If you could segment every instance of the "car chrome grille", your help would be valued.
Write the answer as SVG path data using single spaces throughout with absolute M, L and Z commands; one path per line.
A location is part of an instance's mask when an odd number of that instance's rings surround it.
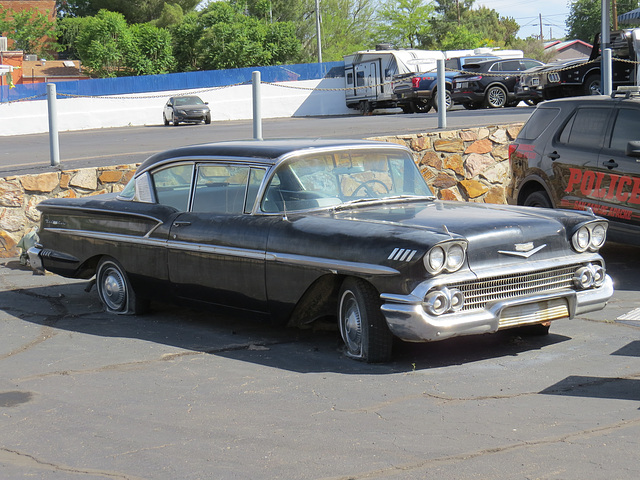
M 577 266 L 572 266 L 521 274 L 498 276 L 455 284 L 448 286 L 461 290 L 465 297 L 465 302 L 462 310 L 466 311 L 484 308 L 488 302 L 541 293 L 545 293 L 573 287 L 573 277 Z
M 549 74 L 548 77 L 549 82 L 554 83 L 558 83 L 560 80 L 560 76 L 559 74 L 554 72 Z

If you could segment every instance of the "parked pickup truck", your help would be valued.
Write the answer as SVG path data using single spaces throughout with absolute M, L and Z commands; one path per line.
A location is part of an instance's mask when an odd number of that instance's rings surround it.
M 413 73 L 396 75 L 393 79 L 393 93 L 397 100 L 397 105 L 406 113 L 428 113 L 433 106 L 437 111 L 437 86 L 438 80 L 436 70 L 418 74 Z M 446 89 L 445 98 L 447 111 L 453 106 L 450 93 L 453 78 L 464 70 L 464 65 L 468 63 L 476 63 L 489 60 L 497 60 L 502 57 L 493 55 L 451 57 L 445 60 L 445 79 Z
M 528 78 L 522 88 L 528 87 L 537 89 L 545 100 L 582 95 L 601 94 L 601 76 L 600 33 L 595 38 L 591 54 L 588 60 L 574 60 L 563 65 L 551 64 L 538 71 L 536 75 Z M 627 29 L 610 33 L 610 46 L 612 54 L 612 86 L 614 90 L 621 86 L 633 86 L 636 81 L 636 71 L 634 62 L 637 58 L 640 29 Z

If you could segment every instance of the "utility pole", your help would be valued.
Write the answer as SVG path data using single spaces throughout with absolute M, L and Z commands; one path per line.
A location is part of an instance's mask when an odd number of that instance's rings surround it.
M 321 33 L 321 28 L 320 5 L 320 0 L 315 0 L 316 8 L 316 23 L 317 39 L 318 59 L 318 63 L 322 63 L 322 56 Z
M 543 26 L 541 13 L 539 14 L 540 32 L 540 40 L 542 43 L 543 39 Z
M 612 0 L 612 7 L 613 13 L 612 11 L 613 21 L 613 31 L 618 30 L 617 9 L 617 0 Z

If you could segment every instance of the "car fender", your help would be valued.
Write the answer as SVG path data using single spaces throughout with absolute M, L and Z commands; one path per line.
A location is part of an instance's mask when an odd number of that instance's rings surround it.
M 549 180 L 547 175 L 540 171 L 538 172 L 530 173 L 522 179 L 522 180 L 517 187 L 516 185 L 513 197 L 516 200 L 514 204 L 522 205 L 525 199 L 531 192 L 540 190 L 544 191 L 550 200 L 554 208 L 557 206 L 558 200 L 548 187 Z

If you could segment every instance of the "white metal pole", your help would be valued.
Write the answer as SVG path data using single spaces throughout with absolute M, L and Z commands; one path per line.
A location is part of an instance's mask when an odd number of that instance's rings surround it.
M 446 98 L 445 93 L 446 93 L 445 70 L 445 61 L 442 57 L 437 60 L 437 85 L 438 89 L 437 92 L 438 114 L 438 128 L 447 128 L 446 111 Z
M 56 96 L 57 96 L 55 83 L 46 83 L 47 94 L 49 129 L 50 151 L 51 166 L 57 166 L 60 164 L 59 149 L 59 137 L 58 133 Z
M 262 140 L 262 128 L 261 105 L 261 75 L 259 71 L 253 71 L 252 74 L 253 109 L 253 131 L 255 140 Z
M 602 0 L 601 33 L 600 45 L 601 53 L 601 93 L 607 95 L 611 95 L 612 75 L 611 51 L 609 53 L 608 61 L 605 57 L 605 50 L 610 49 L 610 0 Z M 609 85 L 609 89 L 607 94 L 606 86 Z

